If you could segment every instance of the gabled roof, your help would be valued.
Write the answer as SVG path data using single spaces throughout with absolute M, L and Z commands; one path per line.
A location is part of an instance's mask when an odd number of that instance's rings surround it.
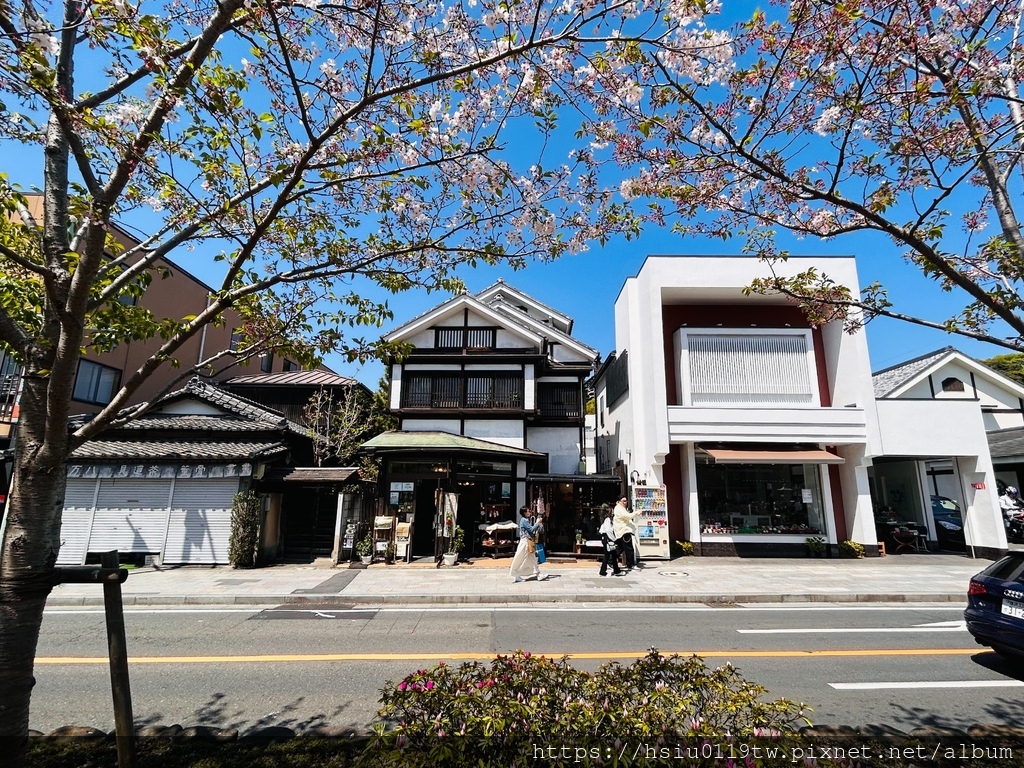
M 547 325 L 524 313 L 516 307 L 503 301 L 497 301 L 492 305 L 498 310 L 514 321 L 519 325 L 536 330 L 536 332 L 559 344 L 573 348 L 590 361 L 597 359 L 599 355 L 597 351 L 580 342 L 569 335 L 551 326 Z
M 196 399 L 218 408 L 249 419 L 282 428 L 306 436 L 310 431 L 302 425 L 288 419 L 280 412 L 204 381 L 199 377 L 194 377 L 181 389 L 171 393 L 157 403 L 158 406 L 189 399 Z
M 944 365 L 953 360 L 974 372 L 991 380 L 1020 397 L 1024 397 L 1024 386 L 965 354 L 950 346 L 929 353 L 873 374 L 872 380 L 876 398 L 890 398 L 898 396 L 939 369 Z
M 572 318 L 542 303 L 530 296 L 499 279 L 497 282 L 474 295 L 481 301 L 490 304 L 495 297 L 502 297 L 506 300 L 510 297 L 514 297 L 523 303 L 531 306 L 540 311 L 563 321 L 568 326 L 570 333 L 573 322 Z
M 386 341 L 399 341 L 430 326 L 446 316 L 453 314 L 467 307 L 485 317 L 497 325 L 508 327 L 508 316 L 468 294 L 464 294 L 448 300 L 399 327 L 384 337 Z M 514 330 L 537 346 L 543 343 L 544 337 L 518 322 Z
M 361 445 L 360 450 L 376 453 L 415 450 L 426 450 L 451 453 L 458 452 L 481 452 L 526 458 L 543 458 L 545 454 L 486 441 L 439 431 L 389 431 L 376 436 Z

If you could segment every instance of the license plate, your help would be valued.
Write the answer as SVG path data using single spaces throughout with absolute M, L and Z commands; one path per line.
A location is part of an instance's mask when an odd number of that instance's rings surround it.
M 1001 605 L 1001 614 L 1008 615 L 1017 618 L 1024 618 L 1024 603 L 1004 598 Z

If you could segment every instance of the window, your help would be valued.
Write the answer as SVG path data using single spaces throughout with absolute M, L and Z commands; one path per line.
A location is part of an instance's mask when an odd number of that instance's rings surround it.
M 237 352 L 243 344 L 243 333 L 241 327 L 233 331 L 231 336 L 229 348 L 230 352 Z
M 78 401 L 103 405 L 110 402 L 120 383 L 121 371 L 87 360 L 80 360 L 73 392 L 73 399 Z
M 442 349 L 494 349 L 496 345 L 496 339 L 497 329 L 489 327 L 439 327 L 434 329 L 435 333 L 435 348 Z
M 267 373 L 272 372 L 273 366 L 274 356 L 272 352 L 266 352 L 261 358 L 261 371 Z
M 283 360 L 282 369 L 283 372 L 289 372 L 298 370 L 299 366 L 294 362 L 290 360 L 287 359 Z
M 546 417 L 563 418 L 579 418 L 582 414 L 579 385 L 570 384 L 539 384 L 537 390 L 538 408 L 541 415 Z
M 942 391 L 947 392 L 964 392 L 965 389 L 963 381 L 955 377 L 950 377 L 943 380 L 941 384 Z
M 699 457 L 695 467 L 701 529 L 703 533 L 746 534 L 795 534 L 801 536 L 825 533 L 825 511 L 822 497 L 819 466 L 812 464 L 713 464 Z
M 482 373 L 469 375 L 463 374 L 420 374 L 406 376 L 402 386 L 402 408 L 467 409 L 508 409 L 521 407 L 523 383 L 520 375 Z
M 812 404 L 815 400 L 811 359 L 807 334 L 713 334 L 691 333 L 686 335 L 685 343 L 688 365 L 690 399 L 693 405 L 729 403 L 781 403 Z
M 598 400 L 597 405 L 597 410 L 599 422 L 599 425 L 602 429 L 605 425 L 605 400 L 603 394 Z

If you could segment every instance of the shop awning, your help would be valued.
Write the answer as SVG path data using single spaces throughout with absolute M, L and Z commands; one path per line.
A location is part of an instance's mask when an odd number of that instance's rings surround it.
M 733 449 L 703 448 L 716 464 L 842 464 L 846 461 L 841 457 L 823 450 L 807 449 L 779 450 Z
M 277 480 L 289 482 L 321 482 L 326 483 L 337 482 L 346 482 L 351 479 L 358 480 L 358 468 L 348 467 L 294 467 L 292 468 L 282 468 L 267 472 L 264 477 L 265 480 Z

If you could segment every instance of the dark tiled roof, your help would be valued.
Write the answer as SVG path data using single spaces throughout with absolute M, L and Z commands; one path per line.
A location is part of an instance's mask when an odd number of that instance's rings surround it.
M 153 413 L 137 418 L 118 428 L 118 430 L 189 431 L 250 432 L 280 431 L 282 428 L 279 422 L 258 421 L 231 415 L 169 414 Z
M 221 383 L 226 386 L 298 386 L 331 387 L 360 386 L 359 382 L 354 379 L 337 374 L 325 368 L 314 370 L 301 370 L 285 372 L 267 373 L 234 377 Z
M 541 302 L 532 296 L 512 286 L 500 278 L 497 282 L 474 295 L 479 299 L 489 293 L 504 291 L 508 292 L 508 297 L 521 297 L 533 303 L 539 308 L 543 309 L 553 316 L 563 319 L 571 324 L 572 318 L 562 312 L 551 307 Z
M 289 420 L 280 412 L 206 382 L 198 377 L 193 377 L 182 390 L 169 394 L 163 402 L 167 402 L 194 397 L 235 414 L 261 422 L 280 425 L 297 434 L 308 435 L 309 431 L 306 427 Z
M 990 450 L 990 454 L 993 459 L 1019 456 L 1024 455 L 1024 427 L 1017 427 L 988 432 L 987 436 Z
M 875 396 L 883 399 L 896 389 L 933 365 L 951 354 L 959 352 L 953 346 L 948 347 L 928 353 L 919 357 L 882 370 L 873 374 L 872 379 Z
M 102 459 L 127 460 L 174 460 L 203 461 L 251 460 L 268 457 L 288 450 L 288 446 L 282 442 L 257 438 L 249 439 L 242 438 L 230 440 L 205 439 L 201 440 L 153 439 L 142 440 L 129 438 L 101 437 L 84 443 L 72 453 L 72 460 Z

